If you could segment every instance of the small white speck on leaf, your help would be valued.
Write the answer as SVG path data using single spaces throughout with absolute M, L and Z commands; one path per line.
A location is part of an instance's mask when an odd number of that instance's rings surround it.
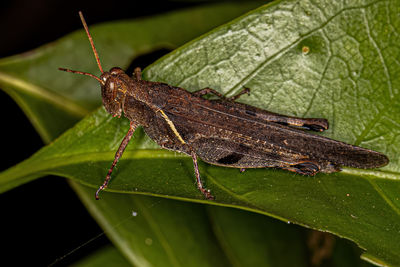
M 152 245 L 153 241 L 151 238 L 146 238 L 145 240 L 145 244 L 149 246 Z

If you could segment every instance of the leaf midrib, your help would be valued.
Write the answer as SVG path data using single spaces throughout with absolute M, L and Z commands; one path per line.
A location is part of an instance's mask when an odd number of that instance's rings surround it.
M 9 181 L 36 173 L 51 173 L 51 169 L 55 169 L 59 167 L 67 166 L 76 163 L 100 161 L 112 161 L 116 152 L 112 151 L 107 152 L 83 153 L 77 154 L 61 155 L 59 156 L 32 158 L 5 171 L 0 174 L 0 181 L 5 180 Z M 185 158 L 189 159 L 189 157 L 183 154 L 171 152 L 166 150 L 156 149 L 135 149 L 137 150 L 126 151 L 122 158 L 123 160 L 134 159 L 152 159 L 159 158 L 168 159 Z M 362 178 L 369 181 L 376 179 L 400 180 L 400 174 L 393 172 L 382 170 L 370 170 L 347 168 L 343 168 L 342 173 L 348 174 Z M 47 166 L 53 166 L 50 168 Z

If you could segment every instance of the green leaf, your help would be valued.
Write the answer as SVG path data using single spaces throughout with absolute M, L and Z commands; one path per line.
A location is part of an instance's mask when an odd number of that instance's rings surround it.
M 200 205 L 194 205 L 190 203 L 174 201 L 161 201 L 155 198 L 142 196 L 127 197 L 120 194 L 110 194 L 104 195 L 104 201 L 96 201 L 91 194 L 93 190 L 89 187 L 75 187 L 79 193 L 86 192 L 86 194 L 81 194 L 83 201 L 106 232 L 115 232 L 110 235 L 114 243 L 130 262 L 138 266 L 228 266 L 228 262 L 217 242 L 212 242 L 215 238 L 204 208 Z
M 249 213 L 242 210 L 227 208 L 207 206 L 211 221 L 218 240 L 232 263 L 237 266 L 308 266 L 307 251 L 304 243 L 305 230 L 300 228 L 273 220 L 259 214 Z M 290 249 L 287 248 L 290 244 Z
M 212 207 L 191 203 L 137 195 L 127 195 L 112 193 L 104 194 L 102 201 L 97 201 L 92 197 L 93 189 L 85 186 L 77 186 L 74 182 L 74 187 L 89 210 L 120 250 L 131 263 L 138 266 L 256 266 L 306 266 L 306 250 L 303 243 L 303 230 L 293 225 L 289 226 L 267 217 L 234 209 L 218 207 Z M 290 243 L 291 249 L 288 253 L 286 245 Z M 287 257 L 281 257 L 284 253 Z
M 231 96 L 244 85 L 252 89 L 251 95 L 240 100 L 253 105 L 292 115 L 329 118 L 331 129 L 324 135 L 383 152 L 389 156 L 391 163 L 381 170 L 364 170 L 346 169 L 339 174 L 322 175 L 312 178 L 277 170 L 248 170 L 243 175 L 234 170 L 201 164 L 200 171 L 217 200 L 212 203 L 254 211 L 317 229 L 328 231 L 352 240 L 367 251 L 364 257 L 371 261 L 399 266 L 399 210 L 399 160 L 396 154 L 400 147 L 399 132 L 399 71 L 399 35 L 397 31 L 400 25 L 398 1 L 355 1 L 343 2 L 305 1 L 299 2 L 283 1 L 261 8 L 194 41 L 171 54 L 147 69 L 145 76 L 150 80 L 162 81 L 194 90 L 210 86 Z M 98 186 L 127 127 L 127 120 L 120 122 L 112 119 L 101 109 L 83 121 L 52 144 L 27 161 L 5 172 L 0 175 L 1 190 L 6 190 L 27 180 L 49 173 L 72 178 L 93 187 Z M 191 160 L 181 155 L 154 149 L 154 144 L 139 131 L 121 161 L 109 191 L 153 195 L 204 202 L 194 186 Z
M 115 247 L 111 246 L 107 246 L 103 248 L 102 248 L 88 256 L 78 262 L 73 264 L 72 266 L 77 267 L 96 267 L 107 266 L 124 267 L 128 267 L 132 265 L 121 255 L 121 253 Z

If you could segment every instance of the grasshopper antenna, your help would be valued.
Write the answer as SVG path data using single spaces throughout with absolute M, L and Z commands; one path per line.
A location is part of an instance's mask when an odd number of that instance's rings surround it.
M 102 80 L 98 77 L 90 73 L 79 71 L 63 68 L 58 68 L 59 70 L 68 72 L 73 73 L 85 75 L 89 76 L 96 79 L 97 80 L 103 85 L 104 85 L 104 81 Z
M 94 54 L 97 62 L 97 64 L 102 74 L 104 72 L 102 66 L 101 67 L 99 56 L 95 47 L 94 44 L 92 37 L 90 34 L 88 27 L 81 11 L 79 11 L 79 15 L 83 25 L 86 32 L 92 48 Z
M 94 45 L 94 43 L 89 31 L 88 27 L 81 11 L 79 11 L 79 15 L 83 25 L 86 32 L 92 48 L 92 50 L 95 56 L 97 64 L 102 74 L 104 72 L 100 62 L 99 56 L 96 49 Z M 63 68 L 59 68 L 59 70 L 68 72 L 73 73 L 85 75 L 89 76 L 98 80 L 103 86 L 105 82 L 98 77 L 90 73 L 79 71 Z

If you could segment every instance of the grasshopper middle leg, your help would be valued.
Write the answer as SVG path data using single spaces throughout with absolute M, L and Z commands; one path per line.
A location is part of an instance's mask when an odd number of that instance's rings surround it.
M 194 169 L 195 173 L 197 186 L 200 191 L 202 192 L 206 199 L 212 200 L 215 198 L 211 195 L 210 191 L 203 187 L 203 184 L 201 180 L 199 170 L 197 161 L 197 157 L 196 153 L 192 150 L 191 151 L 191 156 L 193 160 Z

